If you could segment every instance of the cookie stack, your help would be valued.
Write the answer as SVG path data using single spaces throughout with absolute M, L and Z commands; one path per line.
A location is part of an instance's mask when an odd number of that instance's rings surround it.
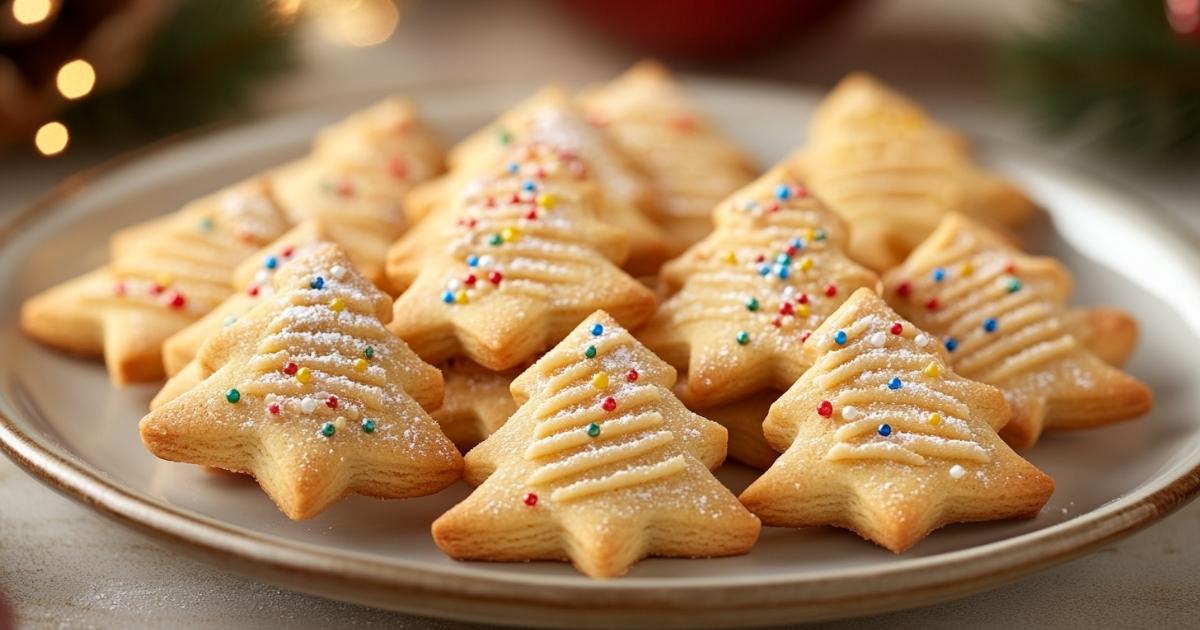
M 439 146 L 404 100 L 388 101 L 321 132 L 310 155 L 114 237 L 110 264 L 31 299 L 22 310 L 25 331 L 53 346 L 104 357 L 117 384 L 172 375 L 139 425 L 144 445 L 161 458 L 253 475 L 286 517 L 307 519 L 349 493 L 395 499 L 434 493 L 461 478 L 476 489 L 432 524 L 433 541 L 452 558 L 496 561 L 567 560 L 593 578 L 618 577 L 642 558 L 723 556 L 750 552 L 762 527 L 836 526 L 900 553 L 948 523 L 1036 516 L 1053 492 L 1054 482 L 1012 449 L 1034 446 L 1043 431 L 1094 427 L 1143 415 L 1153 403 L 1149 389 L 1117 368 L 1134 349 L 1137 323 L 1116 309 L 1069 309 L 1070 274 L 1058 262 L 1022 253 L 1009 233 L 1034 210 L 1020 190 L 976 165 L 962 136 L 934 121 L 914 103 L 867 76 L 851 75 L 817 108 L 807 145 L 756 179 L 744 154 L 718 132 L 661 66 L 644 62 L 612 82 L 574 97 L 558 86 L 546 87 L 449 151 L 445 175 Z M 765 472 L 737 498 L 712 473 L 727 456 Z

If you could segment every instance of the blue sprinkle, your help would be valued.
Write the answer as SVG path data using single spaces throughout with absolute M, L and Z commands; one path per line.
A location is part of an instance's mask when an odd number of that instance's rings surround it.
M 847 340 L 847 333 L 843 330 L 837 330 L 834 335 L 834 341 L 839 345 L 844 345 Z
M 442 295 L 442 301 L 445 303 L 450 304 L 455 301 L 455 296 L 454 292 L 447 290 Z
M 998 327 L 998 321 L 994 318 L 987 318 L 983 324 L 983 330 L 989 333 L 992 333 L 996 331 Z
M 955 338 L 951 337 L 946 339 L 944 343 L 945 349 L 949 352 L 953 352 L 958 348 L 958 343 Z
M 897 390 L 901 388 L 902 383 L 899 377 L 893 377 L 887 384 L 889 389 L 893 390 Z
M 932 277 L 935 282 L 941 282 L 945 279 L 946 273 L 944 268 L 939 267 L 934 269 L 932 273 Z
M 777 276 L 781 279 L 788 279 L 790 272 L 788 267 L 781 264 L 776 266 L 776 272 Z
M 532 180 L 527 180 L 522 184 L 522 188 L 524 191 L 531 192 L 535 190 L 536 186 L 535 182 L 531 181 Z
M 790 246 L 798 250 L 804 249 L 805 243 L 803 239 L 796 237 L 798 238 L 793 238 L 790 242 Z
M 603 325 L 599 323 L 595 323 L 591 328 L 591 334 L 594 336 L 600 336 L 604 331 Z
M 775 194 L 776 198 L 780 200 L 786 200 L 790 197 L 791 191 L 790 187 L 784 184 L 781 184 L 776 187 Z
M 519 167 L 518 163 L 514 161 L 509 163 L 507 167 L 508 172 L 515 174 L 519 171 Z
M 777 255 L 776 262 L 782 265 L 790 265 L 792 262 L 792 257 L 785 253 Z
M 479 256 L 472 254 L 467 256 L 466 263 L 471 267 L 477 267 L 479 263 Z
M 325 286 L 325 281 L 323 277 L 317 275 L 310 283 L 310 288 L 320 290 Z
M 278 259 L 274 256 L 268 256 L 264 262 L 264 266 L 268 269 L 275 269 L 278 264 Z
M 767 264 L 764 264 L 760 266 L 758 271 L 761 276 L 768 276 L 771 272 L 771 266 Z
M 892 432 L 892 429 L 889 424 L 885 423 L 879 426 L 877 430 L 879 435 L 885 437 L 889 436 Z

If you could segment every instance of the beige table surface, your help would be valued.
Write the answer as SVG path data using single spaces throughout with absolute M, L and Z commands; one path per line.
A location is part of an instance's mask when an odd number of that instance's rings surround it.
M 370 609 L 281 590 L 185 558 L 58 495 L 0 457 L 0 588 L 17 610 L 20 628 L 91 628 L 168 627 L 175 628 L 458 628 L 467 626 Z M 1031 23 L 1044 7 L 1038 0 L 1001 3 L 882 0 L 865 3 L 826 30 L 760 58 L 702 69 L 719 74 L 827 85 L 849 69 L 866 68 L 892 81 L 955 122 L 1040 149 L 1093 170 L 1152 199 L 1200 231 L 1200 167 L 1130 167 L 1098 158 L 1068 142 L 1039 144 L 1010 113 L 997 107 L 986 87 L 986 40 L 1006 31 L 1012 23 Z M 579 30 L 546 3 L 436 3 L 428 0 L 410 4 L 395 36 L 387 44 L 360 52 L 332 48 L 313 37 L 305 38 L 306 72 L 287 80 L 260 100 L 263 109 L 314 101 L 331 92 L 382 86 L 413 89 L 422 84 L 482 80 L 589 80 L 617 72 L 637 55 Z M 1200 506 L 1199 501 L 1141 533 L 1081 559 L 986 593 L 951 602 L 889 615 L 828 624 L 832 628 L 1085 627 L 1200 628 Z M 17 154 L 0 157 L 0 219 L 28 202 L 69 174 L 105 158 L 111 151 L 87 149 L 48 161 Z

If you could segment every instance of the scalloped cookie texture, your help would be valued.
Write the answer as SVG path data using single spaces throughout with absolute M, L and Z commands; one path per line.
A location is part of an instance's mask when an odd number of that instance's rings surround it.
M 159 458 L 252 474 L 284 514 L 295 520 L 311 517 L 346 494 L 360 494 L 383 498 L 403 498 L 434 493 L 459 478 L 462 458 L 426 411 L 441 404 L 442 380 L 439 370 L 426 364 L 383 326 L 390 313 L 390 300 L 353 269 L 348 258 L 332 245 L 325 245 L 288 262 L 273 279 L 275 292 L 204 344 L 195 360 L 176 379 L 198 379 L 197 384 L 158 404 L 140 423 L 141 440 Z
M 960 134 L 934 122 L 917 104 L 866 74 L 856 73 L 843 78 L 818 107 L 810 123 L 809 144 L 789 161 L 813 191 L 848 221 L 852 233 L 847 251 L 858 261 L 880 272 L 895 266 L 932 231 L 947 213 L 960 212 L 1000 224 L 1017 224 L 1031 216 L 1034 204 L 1012 184 L 974 164 L 967 142 Z
M 675 380 L 674 370 L 638 343 L 609 315 L 598 311 L 580 323 L 568 337 L 515 380 L 511 389 L 522 406 L 506 424 L 467 455 L 467 479 L 483 485 L 432 524 L 437 546 L 456 559 L 502 561 L 569 560 L 584 574 L 599 578 L 619 576 L 640 559 L 649 556 L 690 557 L 733 555 L 748 552 L 761 529 L 759 523 L 709 471 L 724 458 L 725 430 L 690 412 L 669 391 Z
M 1000 390 L 956 375 L 933 338 L 897 316 L 873 291 L 860 289 L 816 330 L 804 348 L 813 365 L 772 407 L 763 428 L 767 441 L 783 455 L 741 495 L 742 502 L 768 526 L 797 527 L 828 525 L 846 528 L 894 552 L 904 551 L 938 528 L 950 523 L 1036 516 L 1053 491 L 1053 480 L 1013 452 L 995 432 L 1009 420 L 1008 406 Z
M 802 350 L 804 339 L 857 288 L 879 286 L 875 274 L 850 260 L 841 249 L 847 238 L 843 222 L 808 193 L 803 185 L 778 167 L 722 202 L 714 212 L 716 231 L 663 268 L 661 286 L 671 296 L 636 336 L 648 347 L 688 375 L 682 398 L 693 408 L 703 409 L 730 403 L 763 389 L 785 390 L 809 367 Z
M 949 215 L 926 241 L 899 267 L 885 275 L 886 295 L 900 312 L 937 337 L 956 372 L 1003 389 L 1012 407 L 1013 417 L 1000 434 L 1017 448 L 1033 445 L 1045 429 L 1086 429 L 1140 416 L 1151 408 L 1154 396 L 1146 386 L 1090 353 L 1077 334 L 1113 359 L 1124 359 L 1136 335 L 1136 326 L 1110 310 L 1068 312 L 1065 302 L 1072 286 L 1069 272 L 1054 259 L 1025 255 L 992 230 L 960 215 Z M 1096 333 L 1109 336 L 1097 341 Z
M 562 338 L 586 315 L 603 307 L 626 325 L 638 325 L 653 313 L 657 302 L 651 291 L 610 262 L 621 255 L 625 241 L 621 233 L 594 218 L 594 186 L 586 178 L 587 168 L 573 152 L 540 143 L 514 147 L 506 160 L 468 186 L 451 205 L 426 219 L 393 247 L 389 260 L 388 274 L 398 286 L 412 285 L 396 300 L 392 329 L 426 360 L 435 363 L 460 355 L 493 370 L 506 370 L 529 361 Z

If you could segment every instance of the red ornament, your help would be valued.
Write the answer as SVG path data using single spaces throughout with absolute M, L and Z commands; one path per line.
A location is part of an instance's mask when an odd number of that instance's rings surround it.
M 494 285 L 499 285 L 503 278 L 501 272 L 494 270 L 488 273 L 488 280 Z
M 389 171 L 392 176 L 397 179 L 403 179 L 407 177 L 408 173 L 408 167 L 406 161 L 401 157 L 393 157 L 389 163 Z
M 611 412 L 615 410 L 617 405 L 615 398 L 611 397 L 607 397 L 602 404 L 602 408 L 607 412 Z
M 532 508 L 536 506 L 538 502 L 538 495 L 534 493 L 530 492 L 525 494 L 522 500 L 525 505 Z
M 927 310 L 934 311 L 940 309 L 940 303 L 936 297 L 931 297 L 925 302 L 925 306 Z
M 474 286 L 477 281 L 477 277 L 473 274 L 468 274 L 464 280 L 464 283 L 468 286 Z
M 833 410 L 833 406 L 831 402 L 827 400 L 822 400 L 817 408 L 817 411 L 820 416 L 828 418 L 832 416 Z
M 912 288 L 911 283 L 907 281 L 902 281 L 896 288 L 896 292 L 898 296 L 905 298 L 909 297 L 911 293 Z
M 797 303 L 802 304 L 809 304 L 809 296 L 805 293 L 801 293 L 797 298 Z
M 273 415 L 279 415 L 281 410 L 279 403 L 271 403 L 268 407 L 269 413 Z
M 786 250 L 787 256 L 794 256 L 800 251 L 797 247 L 789 245 Z
M 637 370 L 633 368 L 628 370 L 626 377 L 627 382 L 635 382 L 639 379 L 639 374 Z
M 339 404 L 338 397 L 332 395 L 327 398 L 326 403 L 327 406 L 332 409 L 337 409 Z
M 825 296 L 829 297 L 833 297 L 837 295 L 837 286 L 833 283 L 828 283 L 824 289 Z
M 295 375 L 298 370 L 298 365 L 293 362 L 287 362 L 284 366 L 282 370 L 286 375 L 291 376 Z
M 172 292 L 167 295 L 167 302 L 170 307 L 174 309 L 182 309 L 186 303 L 185 297 L 180 292 Z
M 779 314 L 785 316 L 789 316 L 794 314 L 794 308 L 791 302 L 782 302 L 779 308 Z
M 899 322 L 895 322 L 891 327 L 890 330 L 893 334 L 897 335 L 901 335 L 903 332 L 903 324 Z

